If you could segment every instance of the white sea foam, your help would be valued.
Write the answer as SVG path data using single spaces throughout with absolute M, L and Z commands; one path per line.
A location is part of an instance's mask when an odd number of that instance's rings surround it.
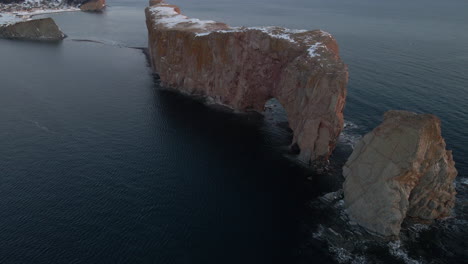
M 329 249 L 331 253 L 333 253 L 334 256 L 339 263 L 349 263 L 352 261 L 353 257 L 351 253 L 345 249 L 343 248 L 332 246 L 330 246 Z
M 319 225 L 317 231 L 312 234 L 313 238 L 320 240 L 323 236 L 324 230 L 325 230 L 323 226 L 321 225 Z
M 357 133 L 356 129 L 360 128 L 354 123 L 349 121 L 345 121 L 344 126 L 344 128 L 340 135 L 339 140 L 340 143 L 351 146 L 354 150 L 354 148 L 358 141 L 362 138 L 362 135 Z
M 399 241 L 389 242 L 388 244 L 388 248 L 391 255 L 404 261 L 404 263 L 409 264 L 418 264 L 422 263 L 418 261 L 409 257 L 406 251 L 402 248 L 401 243 L 401 241 L 397 240 Z
M 464 177 L 459 177 L 457 180 L 457 182 L 463 185 L 468 186 L 468 178 Z

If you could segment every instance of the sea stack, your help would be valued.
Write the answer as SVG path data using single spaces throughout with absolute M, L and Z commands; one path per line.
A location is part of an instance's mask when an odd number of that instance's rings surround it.
M 100 12 L 104 9 L 106 5 L 106 1 L 104 0 L 91 0 L 84 2 L 80 7 L 80 8 L 82 11 L 91 12 Z
M 441 135 L 441 128 L 440 121 L 436 116 L 428 114 L 419 114 L 403 111 L 390 111 L 384 114 L 384 122 L 367 135 L 359 142 L 343 169 L 343 174 L 345 178 L 344 189 L 344 199 L 347 212 L 352 220 L 374 233 L 384 236 L 398 236 L 403 220 L 408 217 L 425 222 L 450 216 L 455 200 L 456 193 L 454 183 L 457 173 L 451 151 L 446 151 L 446 144 Z
M 345 104 L 348 74 L 346 65 L 341 61 L 336 40 L 328 33 L 318 30 L 292 30 L 279 27 L 231 27 L 223 23 L 189 18 L 181 14 L 179 7 L 165 3 L 160 0 L 150 0 L 150 7 L 146 9 L 146 19 L 149 36 L 149 48 L 151 63 L 155 72 L 159 74 L 163 85 L 191 95 L 200 95 L 210 98 L 215 102 L 239 111 L 263 111 L 266 101 L 275 97 L 286 110 L 290 127 L 295 134 L 291 145 L 298 146 L 300 150 L 299 158 L 306 163 L 320 159 L 328 159 L 335 146 L 339 135 L 343 127 L 343 111 Z
M 66 36 L 59 28 L 55 22 L 52 18 L 45 18 L 41 19 L 37 19 L 18 22 L 12 24 L 0 25 L 0 38 L 24 40 L 53 41 L 59 41 L 65 38 Z

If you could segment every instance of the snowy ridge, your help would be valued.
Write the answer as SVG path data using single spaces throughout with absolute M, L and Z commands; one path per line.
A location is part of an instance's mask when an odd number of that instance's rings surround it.
M 194 30 L 195 37 L 203 37 L 215 33 L 222 33 L 245 32 L 252 30 L 257 30 L 269 35 L 273 38 L 285 40 L 292 43 L 296 43 L 300 42 L 304 43 L 314 43 L 308 47 L 307 53 L 310 58 L 315 58 L 320 56 L 320 51 L 327 50 L 327 46 L 321 42 L 316 42 L 309 36 L 299 36 L 295 35 L 308 32 L 310 31 L 302 29 L 297 30 L 271 26 L 263 27 L 230 27 L 212 20 L 202 20 L 188 17 L 177 12 L 175 7 L 165 4 L 159 4 L 149 8 L 149 10 L 154 17 L 154 24 L 170 29 L 180 28 Z M 321 37 L 333 38 L 330 34 L 321 30 L 320 32 Z M 215 29 L 218 24 L 218 29 L 210 30 L 209 26 Z M 222 29 L 219 29 L 220 25 Z
M 182 24 L 185 26 L 189 26 L 190 28 L 194 28 L 205 29 L 208 24 L 215 24 L 216 22 L 211 20 L 205 21 L 198 19 L 189 18 L 186 16 L 182 15 L 175 11 L 174 7 L 164 6 L 157 6 L 150 8 L 151 13 L 159 18 L 155 21 L 157 25 L 162 25 L 168 28 L 174 28 L 179 26 Z
M 239 32 L 243 32 L 251 30 L 257 30 L 267 34 L 274 38 L 282 39 L 287 40 L 295 44 L 296 40 L 292 39 L 290 35 L 292 34 L 303 33 L 307 32 L 307 30 L 294 30 L 277 27 L 271 26 L 268 27 L 232 27 L 231 29 L 227 30 L 215 30 L 207 32 L 199 33 L 194 34 L 198 37 L 210 35 L 210 34 L 215 33 L 226 33 Z

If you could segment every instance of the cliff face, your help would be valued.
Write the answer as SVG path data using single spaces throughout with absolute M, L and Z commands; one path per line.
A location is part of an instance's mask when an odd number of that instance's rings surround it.
M 347 69 L 338 55 L 338 45 L 331 35 L 322 31 L 289 30 L 277 27 L 247 28 L 234 28 L 222 23 L 188 18 L 180 14 L 180 9 L 176 6 L 166 4 L 159 0 L 151 0 L 152 6 L 146 9 L 146 18 L 149 36 L 149 47 L 152 66 L 159 75 L 163 84 L 188 94 L 204 95 L 213 99 L 219 103 L 240 111 L 251 110 L 263 111 L 265 102 L 272 98 L 276 98 L 286 110 L 290 126 L 294 133 L 294 143 L 300 147 L 300 158 L 307 162 L 321 158 L 328 158 L 334 148 L 343 126 L 343 110 L 345 103 L 348 74 Z
M 52 41 L 57 41 L 61 40 L 65 38 L 65 34 L 61 31 L 52 18 L 45 18 L 43 19 L 38 19 L 18 22 L 13 24 L 4 25 L 0 25 L 0 38 L 16 39 L 23 40 L 29 40 Z
M 457 174 L 451 151 L 446 151 L 446 144 L 441 135 L 440 121 L 436 116 L 425 114 L 418 114 L 402 111 L 390 111 L 385 114 L 383 123 L 363 138 L 358 144 L 343 169 L 343 174 L 346 179 L 344 185 L 344 199 L 348 214 L 359 224 L 371 231 L 386 236 L 398 235 L 404 218 L 409 217 L 425 221 L 449 216 L 454 205 L 456 192 L 454 186 L 454 181 Z

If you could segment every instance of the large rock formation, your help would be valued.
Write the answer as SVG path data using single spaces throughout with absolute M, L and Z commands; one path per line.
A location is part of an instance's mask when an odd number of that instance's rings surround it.
M 61 31 L 52 18 L 44 18 L 42 19 L 38 19 L 18 22 L 16 23 L 4 25 L 0 25 L 0 38 L 27 40 L 54 41 L 58 41 L 63 39 L 67 36 Z
M 358 144 L 343 169 L 343 174 L 345 178 L 344 189 L 344 198 L 346 209 L 350 217 L 362 226 L 375 233 L 386 236 L 393 236 L 399 234 L 402 222 L 406 216 L 425 221 L 449 216 L 454 205 L 456 192 L 454 186 L 454 180 L 457 174 L 451 151 L 447 151 L 445 142 L 441 135 L 440 121 L 437 117 L 427 114 L 419 114 L 403 111 L 389 111 L 384 116 L 384 122 L 363 138 Z
M 90 0 L 88 1 L 83 3 L 80 7 L 80 8 L 82 11 L 93 12 L 98 12 L 102 11 L 105 7 L 106 5 L 106 1 L 104 0 Z
M 188 94 L 195 94 L 210 97 L 216 102 L 241 111 L 250 110 L 263 111 L 265 102 L 272 98 L 276 98 L 286 110 L 290 126 L 294 133 L 294 142 L 300 149 L 300 159 L 307 162 L 321 158 L 327 159 L 334 148 L 343 126 L 343 110 L 345 103 L 348 74 L 346 65 L 340 59 L 336 40 L 329 34 L 322 31 L 291 30 L 278 27 L 233 28 L 223 23 L 188 18 L 180 14 L 180 10 L 177 6 L 166 4 L 159 0 L 150 0 L 151 7 L 146 9 L 147 24 L 149 35 L 149 49 L 152 66 L 159 75 L 163 84 Z

